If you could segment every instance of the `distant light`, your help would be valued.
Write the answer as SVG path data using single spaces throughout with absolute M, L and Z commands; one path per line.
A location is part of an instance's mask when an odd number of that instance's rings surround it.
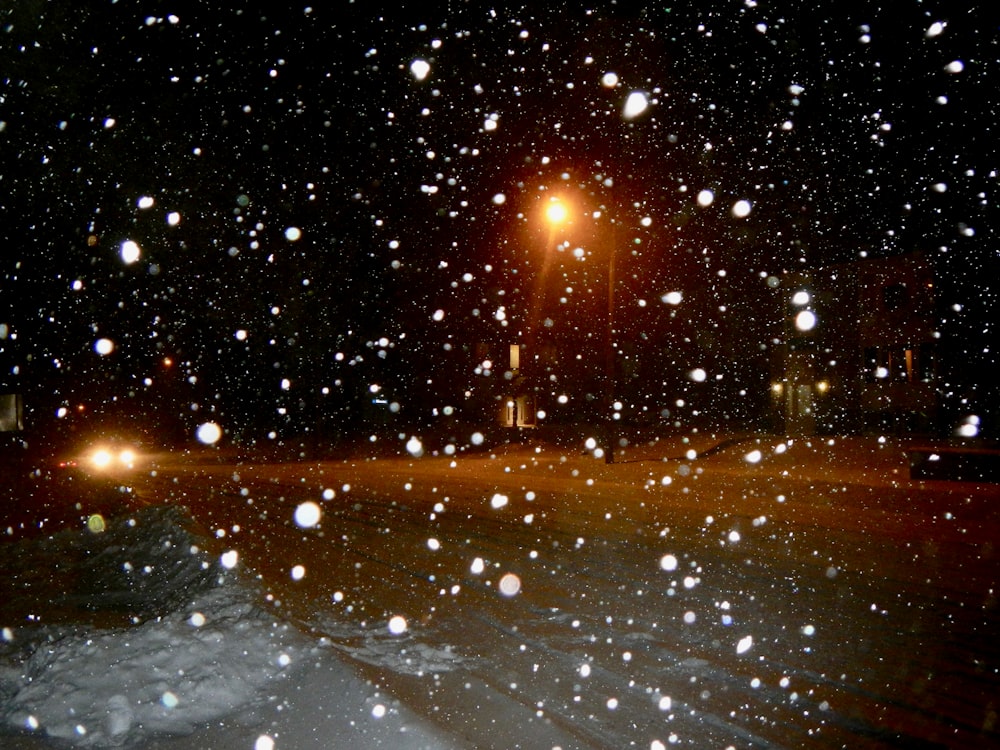
M 666 304 L 677 305 L 682 302 L 682 293 L 678 291 L 671 291 L 661 296 L 661 301 Z
M 698 193 L 697 200 L 698 204 L 703 207 L 706 207 L 712 204 L 714 200 L 714 192 L 708 189 L 703 189 Z
M 141 196 L 137 201 L 137 206 L 141 209 L 147 209 L 153 206 L 155 201 L 152 197 L 148 196 Z
M 963 72 L 964 68 L 964 63 L 959 60 L 954 60 L 948 64 L 945 68 L 946 72 L 956 74 Z
M 609 88 L 613 88 L 618 85 L 619 79 L 616 73 L 609 71 L 604 74 L 601 79 L 601 83 L 604 87 Z
M 568 216 L 568 210 L 564 203 L 557 199 L 553 199 L 546 208 L 546 217 L 549 222 L 553 224 L 558 224 L 564 222 Z
M 100 338 L 94 344 L 94 351 L 99 355 L 104 356 L 112 353 L 115 348 L 114 342 L 107 338 Z
M 807 291 L 801 290 L 795 293 L 792 298 L 792 304 L 799 306 L 805 305 L 809 303 L 811 299 L 810 295 Z
M 752 207 L 750 202 L 746 200 L 739 200 L 733 205 L 732 212 L 733 216 L 737 218 L 745 218 L 751 211 Z
M 111 465 L 113 458 L 113 454 L 107 449 L 98 449 L 91 455 L 90 459 L 91 463 L 95 468 L 102 469 L 106 468 Z
M 176 226 L 180 223 L 181 219 L 180 213 L 175 211 L 167 214 L 166 220 L 169 226 Z
M 292 226 L 287 228 L 284 233 L 285 237 L 288 241 L 296 241 L 300 239 L 302 235 L 302 231 L 297 227 Z

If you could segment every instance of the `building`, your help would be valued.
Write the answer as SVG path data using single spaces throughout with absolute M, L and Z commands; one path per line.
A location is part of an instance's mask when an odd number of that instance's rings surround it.
M 783 338 L 775 349 L 771 381 L 772 413 L 777 428 L 791 435 L 870 432 L 909 433 L 931 431 L 938 408 L 936 377 L 937 340 L 932 268 L 921 253 L 913 253 L 897 257 L 840 264 L 788 275 L 781 280 L 784 309 Z

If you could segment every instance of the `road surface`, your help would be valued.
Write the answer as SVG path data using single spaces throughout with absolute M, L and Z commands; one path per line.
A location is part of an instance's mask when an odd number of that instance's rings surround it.
M 162 460 L 155 471 L 134 477 L 134 491 L 143 502 L 184 504 L 202 526 L 258 575 L 275 610 L 332 644 L 362 676 L 453 736 L 458 746 L 485 748 L 836 747 L 1000 747 L 1000 614 L 997 607 L 997 485 L 910 480 L 903 448 L 892 441 L 756 438 L 706 451 L 710 441 L 666 440 L 631 445 L 609 466 L 576 445 L 515 444 L 492 451 L 260 463 Z

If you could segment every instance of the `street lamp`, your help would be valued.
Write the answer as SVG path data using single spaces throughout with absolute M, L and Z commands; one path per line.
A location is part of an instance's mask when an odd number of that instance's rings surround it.
M 605 414 L 602 423 L 604 434 L 602 442 L 606 464 L 614 462 L 613 424 L 615 416 L 615 396 L 616 384 L 614 342 L 615 284 L 615 262 L 617 251 L 617 225 L 612 217 L 612 236 L 607 255 L 607 304 L 605 338 L 604 346 L 605 352 Z M 561 198 L 553 197 L 545 208 L 545 217 L 552 231 L 558 226 L 567 222 L 570 218 L 570 208 Z
M 552 226 L 561 224 L 568 218 L 569 212 L 567 207 L 559 198 L 553 198 L 546 208 L 546 218 Z

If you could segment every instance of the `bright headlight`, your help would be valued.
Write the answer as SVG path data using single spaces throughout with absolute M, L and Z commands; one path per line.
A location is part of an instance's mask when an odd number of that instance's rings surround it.
M 96 468 L 101 469 L 107 468 L 113 462 L 114 458 L 112 452 L 106 449 L 96 449 L 91 455 L 91 462 Z
M 108 470 L 114 468 L 134 468 L 137 458 L 137 453 L 131 448 L 114 449 L 103 447 L 95 449 L 91 452 L 89 460 L 91 465 L 98 470 Z

